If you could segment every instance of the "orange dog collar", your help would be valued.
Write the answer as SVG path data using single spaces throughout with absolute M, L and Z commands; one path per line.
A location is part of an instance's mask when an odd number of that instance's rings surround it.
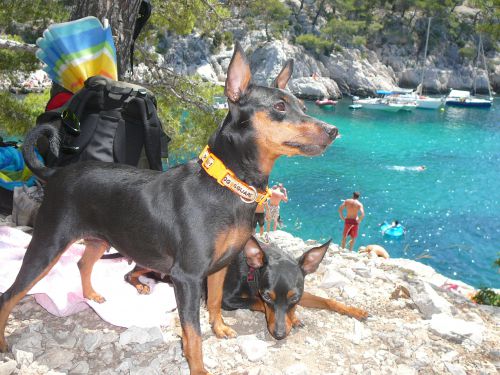
M 211 152 L 208 144 L 203 150 L 199 156 L 202 168 L 221 185 L 227 188 L 236 194 L 240 196 L 241 200 L 246 203 L 255 203 L 262 204 L 271 196 L 271 190 L 266 186 L 266 193 L 258 192 L 255 187 L 247 184 L 236 177 L 234 173 L 225 166 L 224 163 Z

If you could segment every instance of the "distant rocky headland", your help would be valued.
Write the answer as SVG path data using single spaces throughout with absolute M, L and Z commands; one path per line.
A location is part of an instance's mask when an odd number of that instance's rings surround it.
M 299 45 L 294 45 L 281 39 L 269 42 L 262 41 L 257 32 L 248 32 L 239 39 L 245 49 L 249 51 L 254 81 L 261 84 L 270 84 L 288 58 L 294 59 L 294 73 L 288 87 L 297 96 L 304 99 L 331 98 L 339 98 L 343 95 L 371 96 L 375 94 L 376 90 L 392 90 L 399 87 L 406 88 L 416 88 L 420 82 L 422 70 L 420 66 L 405 55 L 406 51 L 387 45 L 375 51 L 364 47 L 356 48 L 345 48 L 341 51 L 332 53 L 328 56 L 317 56 Z M 167 54 L 158 56 L 160 63 L 179 73 L 191 75 L 198 74 L 208 81 L 215 82 L 225 81 L 225 74 L 233 50 L 229 47 L 215 54 L 211 53 L 210 40 L 191 35 L 187 37 L 168 36 L 169 48 Z M 424 93 L 429 94 L 447 94 L 451 88 L 469 90 L 473 88 L 475 78 L 476 92 L 488 94 L 486 72 L 481 69 L 475 70 L 473 65 L 462 65 L 456 64 L 448 66 L 437 56 L 432 56 L 424 73 Z M 490 72 L 489 81 L 495 91 L 500 91 L 500 54 L 491 59 L 491 65 L 495 66 L 495 72 Z M 315 72 L 320 77 L 312 77 Z

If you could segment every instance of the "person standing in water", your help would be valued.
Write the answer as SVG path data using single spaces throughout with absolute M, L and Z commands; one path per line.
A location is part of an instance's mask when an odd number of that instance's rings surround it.
M 349 237 L 350 235 L 349 248 L 352 252 L 355 241 L 358 235 L 358 231 L 359 225 L 365 216 L 363 204 L 359 201 L 360 193 L 354 191 L 352 199 L 347 199 L 343 202 L 339 208 L 339 214 L 341 218 L 344 222 L 344 227 L 341 244 L 341 248 L 345 248 L 345 243 L 348 235 Z M 346 216 L 344 216 L 344 209 L 346 209 Z

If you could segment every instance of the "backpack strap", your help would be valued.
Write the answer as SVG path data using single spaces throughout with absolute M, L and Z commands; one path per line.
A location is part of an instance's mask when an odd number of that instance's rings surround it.
M 150 97 L 137 92 L 137 94 L 131 99 L 130 103 L 138 106 L 144 130 L 144 146 L 147 159 L 149 163 L 150 169 L 161 171 L 162 170 L 161 157 L 161 145 L 159 141 L 162 133 L 161 123 L 157 115 L 156 108 Z

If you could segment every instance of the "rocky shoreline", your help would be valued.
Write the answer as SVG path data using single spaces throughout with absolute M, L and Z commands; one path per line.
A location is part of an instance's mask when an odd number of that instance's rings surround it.
M 345 48 L 341 51 L 335 51 L 328 55 L 317 56 L 299 45 L 294 45 L 284 40 L 277 40 L 269 42 L 262 41 L 262 35 L 255 31 L 242 33 L 238 39 L 249 54 L 254 83 L 270 85 L 288 59 L 294 59 L 294 72 L 288 86 L 291 92 L 299 98 L 311 100 L 326 98 L 338 99 L 345 95 L 374 96 L 377 90 L 396 90 L 401 87 L 415 89 L 420 82 L 421 70 L 416 61 L 404 56 L 404 51 L 387 46 L 377 51 L 370 50 L 365 47 Z M 223 85 L 234 46 L 223 47 L 217 52 L 212 52 L 212 39 L 193 34 L 183 37 L 170 35 L 165 37 L 170 48 L 163 54 L 156 53 L 156 63 L 161 67 L 167 68 L 181 75 L 199 75 L 203 80 L 217 84 Z M 435 55 L 426 68 L 424 79 L 424 94 L 446 94 L 452 89 L 471 90 L 475 85 L 477 93 L 488 94 L 488 80 L 486 71 L 478 68 L 476 72 L 471 64 L 448 66 Z M 8 76 L 0 76 L 0 90 L 9 90 L 15 93 L 39 92 L 50 86 L 50 81 L 41 69 L 31 73 L 15 72 Z M 493 90 L 500 91 L 500 53 L 487 59 L 490 65 L 495 67 L 488 77 Z M 134 68 L 134 73 L 127 78 L 140 83 L 150 83 L 151 71 L 145 64 L 141 63 Z
M 206 310 L 202 308 L 201 315 L 205 364 L 213 375 L 232 374 L 236 375 L 377 374 L 497 374 L 500 369 L 500 309 L 473 304 L 466 296 L 474 289 L 459 281 L 449 279 L 435 272 L 432 268 L 411 260 L 401 259 L 380 259 L 341 250 L 332 244 L 319 270 L 306 278 L 306 291 L 368 310 L 371 316 L 364 322 L 334 313 L 299 307 L 297 312 L 305 326 L 294 330 L 285 340 L 276 341 L 268 334 L 263 314 L 244 310 L 223 313 L 225 320 L 240 334 L 236 339 L 219 340 L 211 333 Z M 16 306 L 8 323 L 6 333 L 11 352 L 0 355 L 0 375 L 71 374 L 148 374 L 189 374 L 188 367 L 181 350 L 177 314 L 173 313 L 171 326 L 146 329 L 116 327 L 101 320 L 92 309 L 64 318 L 53 316 L 40 307 L 32 297 L 26 297 Z M 312 240 L 304 241 L 286 232 L 271 232 L 271 241 L 296 257 L 317 242 Z

